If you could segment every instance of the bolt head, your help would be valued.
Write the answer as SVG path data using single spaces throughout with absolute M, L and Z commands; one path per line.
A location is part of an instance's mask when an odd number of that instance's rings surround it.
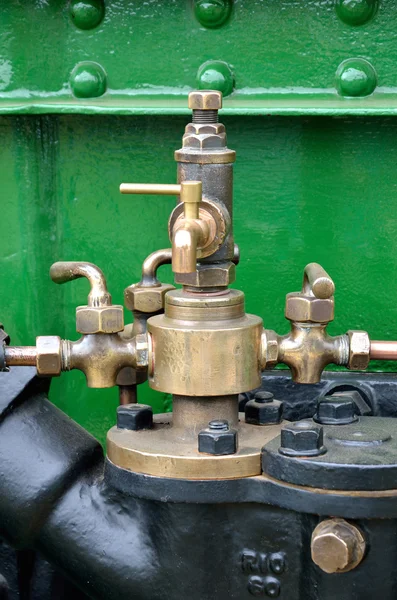
M 84 334 L 107 333 L 116 333 L 122 331 L 124 327 L 124 320 L 123 307 L 120 305 L 112 305 L 110 306 L 100 307 L 80 306 L 76 308 L 76 330 L 80 333 Z
M 36 359 L 36 366 L 38 375 L 47 376 L 59 376 L 62 368 L 61 349 L 61 339 L 57 336 L 40 336 L 36 338 L 36 348 L 37 352 Z
M 250 400 L 245 407 L 245 422 L 254 425 L 265 425 L 276 424 L 280 422 L 282 418 L 283 408 L 283 403 L 277 400 L 272 399 L 272 395 L 268 392 L 258 392 L 253 400 Z M 270 398 L 264 395 L 270 395 Z
M 133 431 L 137 431 L 147 429 L 151 429 L 153 425 L 153 414 L 151 406 L 142 404 L 125 404 L 117 407 L 117 425 L 118 429 L 127 429 Z
M 329 519 L 319 523 L 313 532 L 311 542 L 311 551 L 312 559 L 325 573 L 338 573 L 350 571 L 360 563 L 365 553 L 365 541 L 363 536 L 359 529 L 350 523 L 340 519 Z
M 188 285 L 194 287 L 208 287 L 227 286 L 235 281 L 235 265 L 229 261 L 225 263 L 216 265 L 217 266 L 202 264 L 204 265 L 199 265 L 195 272 L 187 274 L 185 273 L 182 274 L 178 273 L 175 274 L 175 282 L 179 284 Z
M 214 90 L 196 90 L 189 93 L 188 102 L 188 108 L 192 110 L 218 110 L 222 108 L 222 93 L 218 91 Z
M 135 351 L 136 369 L 147 369 L 149 360 L 148 358 L 149 348 L 149 344 L 148 333 L 144 333 L 142 334 L 137 334 L 134 339 L 135 341 Z
M 316 416 L 314 418 L 315 421 L 322 424 L 337 425 L 342 425 L 352 423 L 358 420 L 356 404 L 347 397 L 342 395 L 340 396 L 335 395 L 331 397 L 323 397 L 319 399 Z
M 356 370 L 365 370 L 368 366 L 370 358 L 370 340 L 367 332 L 356 330 L 349 330 L 347 333 L 349 341 L 349 358 L 347 366 L 349 369 Z
M 215 455 L 227 455 L 237 453 L 237 430 L 227 428 L 218 429 L 211 427 L 211 423 L 209 427 L 199 432 L 198 437 L 198 448 L 199 452 Z
M 156 287 L 143 287 L 139 284 L 135 284 L 126 288 L 124 292 L 124 302 L 127 309 L 133 311 L 137 311 L 145 313 L 155 313 L 164 309 L 165 296 L 168 291 L 175 289 L 173 285 L 167 284 L 162 284 Z
M 285 317 L 291 321 L 300 322 L 305 322 L 328 323 L 334 319 L 334 302 L 333 298 L 325 299 L 319 299 L 314 297 L 306 296 L 300 293 L 289 293 L 286 297 Z
M 297 421 L 299 422 L 286 424 L 281 430 L 281 445 L 278 452 L 287 456 L 317 456 L 323 454 L 326 450 L 323 444 L 323 428 L 309 421 Z
M 278 360 L 278 337 L 276 333 L 272 330 L 263 330 L 261 338 L 261 369 L 269 369 L 273 367 L 277 364 Z

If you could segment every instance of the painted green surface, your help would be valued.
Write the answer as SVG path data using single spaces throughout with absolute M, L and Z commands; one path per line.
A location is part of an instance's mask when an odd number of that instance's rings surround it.
M 242 257 L 235 285 L 246 292 L 247 310 L 263 316 L 266 327 L 285 333 L 289 324 L 283 319 L 284 294 L 300 289 L 303 267 L 310 261 L 320 261 L 336 282 L 336 318 L 330 332 L 341 333 L 350 328 L 366 328 L 374 339 L 396 339 L 395 310 L 397 258 L 397 121 L 390 118 L 226 118 L 230 146 L 238 150 L 235 171 L 235 230 Z M 89 260 L 103 268 L 115 303 L 122 303 L 124 287 L 139 280 L 142 260 L 153 250 L 168 245 L 166 222 L 174 201 L 170 198 L 120 196 L 117 188 L 121 181 L 175 181 L 174 149 L 178 146 L 185 123 L 183 116 L 174 118 L 74 116 L 0 117 L 0 167 L 2 187 L 2 234 L 0 238 L 0 265 L 3 284 L 0 288 L 1 318 L 15 343 L 33 344 L 36 334 L 54 334 L 76 340 L 74 307 L 87 301 L 88 283 L 79 279 L 59 287 L 49 279 L 48 270 L 54 260 Z M 59 406 L 101 439 L 113 421 L 117 398 L 116 390 L 86 390 L 82 373 L 66 373 L 53 383 L 52 398 Z M 144 387 L 140 399 L 162 409 L 167 398 Z M 169 267 L 162 267 L 162 280 L 170 280 Z
M 235 91 L 225 99 L 225 114 L 395 114 L 397 110 L 397 72 L 395 27 L 397 8 L 395 0 L 239 0 L 234 2 L 223 0 L 109 0 L 103 4 L 102 0 L 37 0 L 29 2 L 3 0 L 0 15 L 0 113 L 78 113 L 82 112 L 132 114 L 155 113 L 176 114 L 186 113 L 186 95 L 195 84 L 197 73 L 205 62 L 217 60 L 228 64 L 235 77 Z M 376 89 L 371 95 L 372 86 L 363 86 L 358 98 L 337 94 L 345 88 L 339 85 L 337 71 L 343 61 L 362 58 L 371 64 L 376 75 Z M 76 87 L 76 66 L 85 61 L 96 63 L 107 76 L 104 85 L 92 85 L 92 94 L 81 95 Z M 225 78 L 225 93 L 231 93 L 229 79 Z

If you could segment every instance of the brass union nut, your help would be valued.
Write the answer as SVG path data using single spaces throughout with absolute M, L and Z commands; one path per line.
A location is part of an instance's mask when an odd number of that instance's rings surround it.
M 195 287 L 210 287 L 227 286 L 235 281 L 235 265 L 229 261 L 216 266 L 201 264 L 194 273 L 185 274 L 177 273 L 174 274 L 175 282 L 179 284 Z
M 222 108 L 222 93 L 218 91 L 212 90 L 196 90 L 189 93 L 188 100 L 188 108 L 192 110 L 218 110 Z
M 146 313 L 156 313 L 164 309 L 165 296 L 168 291 L 175 289 L 173 285 L 167 284 L 162 284 L 157 287 L 143 287 L 138 284 L 129 286 L 125 289 L 124 296 L 125 305 L 128 310 Z
M 295 322 L 304 322 L 327 323 L 334 319 L 334 303 L 333 298 L 325 299 L 321 299 L 304 295 L 300 293 L 291 293 L 286 296 L 285 318 Z
M 226 134 L 224 133 L 214 134 L 210 133 L 202 134 L 189 133 L 185 133 L 183 137 L 182 144 L 183 148 L 197 149 L 202 150 L 214 150 L 224 149 L 226 146 Z
M 272 330 L 264 330 L 261 337 L 261 370 L 273 368 L 278 362 L 278 337 L 276 333 Z
M 148 333 L 139 334 L 134 337 L 135 343 L 135 352 L 136 368 L 139 369 L 147 368 L 148 364 L 148 354 L 149 350 Z
M 108 333 L 116 333 L 122 331 L 124 327 L 123 307 L 120 305 L 112 305 L 110 306 L 100 307 L 80 306 L 76 308 L 76 330 L 80 333 L 85 334 Z
M 364 537 L 358 528 L 352 524 L 342 519 L 327 519 L 319 523 L 313 532 L 311 542 L 311 553 L 313 562 L 319 566 L 325 573 L 341 573 L 349 571 L 353 569 L 360 563 L 364 556 L 366 546 Z
M 349 330 L 347 334 L 349 342 L 349 359 L 347 365 L 348 368 L 352 370 L 365 370 L 368 366 L 370 358 L 370 340 L 367 332 L 358 330 Z
M 198 135 L 205 134 L 210 134 L 217 135 L 225 133 L 225 126 L 221 123 L 189 123 L 185 128 L 185 134 L 194 134 Z
M 57 336 L 40 336 L 36 338 L 36 349 L 37 353 L 36 362 L 36 367 L 38 375 L 43 376 L 59 376 L 62 370 L 61 339 Z

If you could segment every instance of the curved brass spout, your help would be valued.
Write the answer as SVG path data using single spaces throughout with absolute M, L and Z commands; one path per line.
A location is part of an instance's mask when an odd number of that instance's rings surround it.
M 111 296 L 107 289 L 106 280 L 102 271 L 94 264 L 87 262 L 81 262 L 72 261 L 68 262 L 57 262 L 52 265 L 50 269 L 50 278 L 56 283 L 61 284 L 78 278 L 85 277 L 89 280 L 91 288 L 88 298 L 88 306 L 93 307 L 97 307 L 110 306 L 112 303 Z
M 172 244 L 172 269 L 174 273 L 194 273 L 196 269 L 197 253 L 197 248 L 204 243 L 208 234 L 206 235 L 205 229 L 209 230 L 205 223 L 194 219 L 182 219 L 178 224 L 177 228 L 173 235 Z

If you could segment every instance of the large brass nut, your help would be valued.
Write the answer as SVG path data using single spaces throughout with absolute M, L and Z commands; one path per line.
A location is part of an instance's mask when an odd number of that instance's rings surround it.
M 341 573 L 349 571 L 355 568 L 362 560 L 364 556 L 366 547 L 365 540 L 360 530 L 352 524 L 342 519 L 335 518 L 326 520 L 319 523 L 313 532 L 311 542 L 311 554 L 313 562 L 318 565 L 320 569 L 327 573 Z
M 221 123 L 189 123 L 185 128 L 185 134 L 194 134 L 198 135 L 203 134 L 211 134 L 216 135 L 225 133 L 225 126 Z
M 211 150 L 215 149 L 217 150 L 226 148 L 226 134 L 224 133 L 215 134 L 209 133 L 204 134 L 184 133 L 182 144 L 183 148 L 188 148 L 196 150 Z
M 157 287 L 143 287 L 138 284 L 129 286 L 125 289 L 124 296 L 125 305 L 128 310 L 146 313 L 156 313 L 164 309 L 165 296 L 168 291 L 175 289 L 173 285 L 167 284 L 162 284 Z
M 270 369 L 274 367 L 278 362 L 278 337 L 276 333 L 272 330 L 263 330 L 261 338 L 261 370 Z
M 352 370 L 365 370 L 368 366 L 370 358 L 370 340 L 367 332 L 358 330 L 349 330 L 347 334 L 349 342 L 349 358 L 347 367 Z
M 179 273 L 175 273 L 175 282 L 179 284 L 195 287 L 210 287 L 227 286 L 231 284 L 235 281 L 235 265 L 229 262 L 215 266 L 200 265 L 194 273 L 185 274 Z
M 148 360 L 149 346 L 148 333 L 139 334 L 134 337 L 135 343 L 135 363 L 137 369 L 144 369 L 148 367 Z
M 191 110 L 218 110 L 222 108 L 222 93 L 218 91 L 214 90 L 196 90 L 189 93 L 188 100 L 188 108 Z
M 334 302 L 333 298 L 327 299 L 321 299 L 304 295 L 300 293 L 291 293 L 286 296 L 285 318 L 295 322 L 304 322 L 327 323 L 334 319 Z
M 123 307 L 120 305 L 110 305 L 112 306 L 98 307 L 81 306 L 76 308 L 76 330 L 80 333 L 85 334 L 108 333 L 116 333 L 122 331 L 124 327 L 124 322 Z
M 61 372 L 62 368 L 61 339 L 57 336 L 40 336 L 36 338 L 36 349 L 37 353 L 36 358 L 36 368 L 39 376 L 59 376 Z

